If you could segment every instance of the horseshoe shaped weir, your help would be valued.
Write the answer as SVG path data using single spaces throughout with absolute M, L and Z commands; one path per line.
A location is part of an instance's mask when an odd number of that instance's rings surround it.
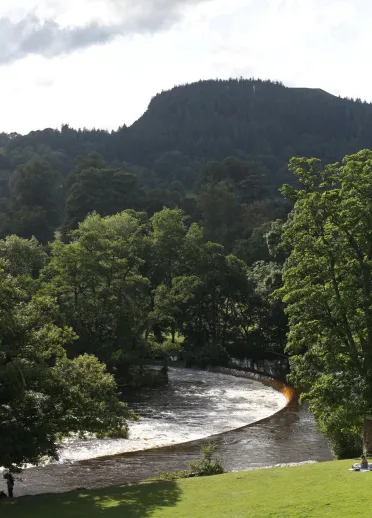
M 330 446 L 324 437 L 317 433 L 314 421 L 306 406 L 299 404 L 296 391 L 282 382 L 268 376 L 232 368 L 216 368 L 208 371 L 208 376 L 222 376 L 227 379 L 227 385 L 215 393 L 211 390 L 212 403 L 217 405 L 217 410 L 205 416 L 205 427 L 209 426 L 221 411 L 217 401 L 225 394 L 231 396 L 229 379 L 238 378 L 239 384 L 245 380 L 254 387 L 257 382 L 264 386 L 272 388 L 284 395 L 285 399 L 278 410 L 252 422 L 230 429 L 198 439 L 179 442 L 175 444 L 74 461 L 67 461 L 26 469 L 17 482 L 17 495 L 66 492 L 78 488 L 87 489 L 138 482 L 157 475 L 158 470 L 173 471 L 185 469 L 188 462 L 200 458 L 200 446 L 212 441 L 217 444 L 216 455 L 221 458 L 226 471 L 238 471 L 284 464 L 294 464 L 312 461 L 324 461 L 332 459 Z M 183 380 L 175 397 L 183 397 L 188 389 L 196 411 L 209 404 L 210 399 L 200 396 L 200 405 L 197 401 L 199 390 L 193 372 L 202 372 L 183 369 Z M 167 413 L 167 399 L 169 395 L 165 390 L 161 411 Z M 166 420 L 158 424 L 160 430 L 169 425 Z M 228 422 L 229 416 L 228 410 L 222 417 Z M 236 405 L 242 404 L 239 398 Z M 236 389 L 235 381 L 232 385 Z

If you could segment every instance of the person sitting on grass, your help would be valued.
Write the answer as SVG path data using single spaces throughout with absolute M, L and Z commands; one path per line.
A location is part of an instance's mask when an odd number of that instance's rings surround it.
M 361 457 L 361 466 L 360 464 L 361 469 L 368 469 L 369 466 L 368 461 L 365 455 L 363 454 Z
M 369 465 L 366 456 L 363 454 L 361 457 L 361 461 L 362 462 L 353 464 L 351 469 L 355 471 L 366 470 L 372 470 Z

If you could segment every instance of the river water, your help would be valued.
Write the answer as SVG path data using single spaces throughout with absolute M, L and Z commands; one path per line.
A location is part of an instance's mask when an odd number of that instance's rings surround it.
M 85 440 L 71 440 L 63 444 L 59 462 L 40 467 L 26 469 L 16 480 L 17 495 L 67 491 L 77 488 L 91 488 L 138 481 L 156 475 L 158 469 L 171 470 L 186 469 L 187 461 L 199 458 L 200 445 L 209 441 L 212 435 L 218 446 L 217 455 L 222 458 L 226 470 L 235 471 L 285 463 L 328 460 L 332 458 L 328 442 L 317 433 L 311 415 L 294 400 L 289 404 L 281 393 L 256 381 L 224 374 L 182 369 L 171 369 L 169 386 L 136 393 L 136 398 L 126 398 L 141 419 L 130 424 L 129 439 Z

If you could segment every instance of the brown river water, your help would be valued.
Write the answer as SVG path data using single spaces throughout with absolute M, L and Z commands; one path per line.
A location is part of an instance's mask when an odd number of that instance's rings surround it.
M 210 442 L 211 436 L 218 446 L 216 454 L 222 459 L 226 471 L 235 471 L 310 461 L 326 461 L 332 459 L 329 443 L 316 430 L 314 421 L 304 405 L 300 405 L 295 397 L 289 403 L 281 393 L 255 379 L 248 379 L 225 374 L 183 369 L 171 369 L 169 386 L 154 390 L 145 390 L 133 397 L 125 397 L 129 404 L 141 418 L 130 426 L 129 440 L 70 440 L 63 445 L 59 462 L 26 469 L 16 479 L 15 495 L 64 492 L 79 488 L 87 489 L 140 481 L 156 475 L 158 469 L 169 471 L 186 469 L 187 461 L 199 459 L 200 445 Z

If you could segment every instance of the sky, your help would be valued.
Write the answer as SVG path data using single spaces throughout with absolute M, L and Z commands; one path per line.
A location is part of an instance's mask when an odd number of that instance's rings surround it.
M 124 124 L 130 125 L 143 114 L 154 94 L 180 84 L 209 78 L 252 77 L 282 81 L 285 85 L 321 88 L 333 94 L 372 100 L 372 69 L 370 65 L 372 45 L 372 2 L 368 0 L 37 0 L 0 0 L 0 131 L 24 133 L 47 127 L 57 128 L 66 123 L 76 127 L 115 129 Z

